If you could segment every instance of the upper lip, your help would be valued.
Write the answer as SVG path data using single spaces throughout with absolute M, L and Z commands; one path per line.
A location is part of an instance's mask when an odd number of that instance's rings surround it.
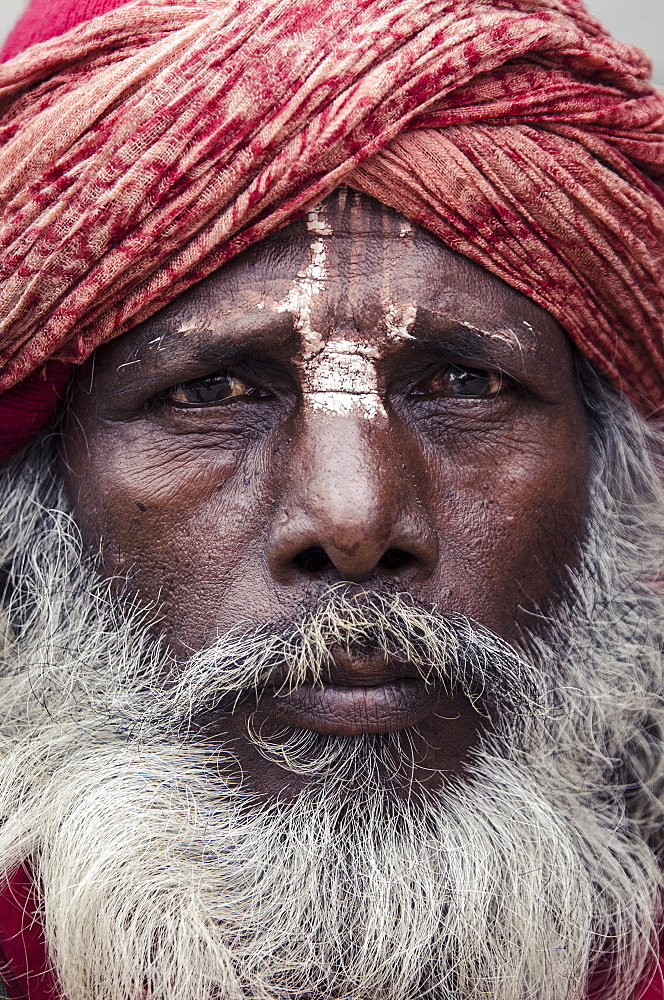
M 338 687 L 370 688 L 392 683 L 404 679 L 423 679 L 420 671 L 406 661 L 385 657 L 381 650 L 359 651 L 349 651 L 345 649 L 334 648 L 331 652 L 331 661 L 321 677 L 304 676 L 302 684 L 327 684 Z M 287 669 L 280 669 L 270 676 L 265 687 L 284 694 L 290 689 Z

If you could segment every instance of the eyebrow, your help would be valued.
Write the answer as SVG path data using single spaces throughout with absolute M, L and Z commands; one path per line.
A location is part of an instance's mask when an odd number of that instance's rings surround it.
M 293 316 L 289 313 L 263 313 L 250 309 L 239 322 L 234 318 L 224 330 L 223 320 L 213 327 L 207 320 L 199 323 L 188 323 L 170 318 L 147 324 L 144 336 L 132 348 L 130 357 L 116 366 L 115 372 L 119 382 L 111 391 L 112 396 L 121 396 L 141 386 L 162 380 L 171 370 L 175 376 L 183 364 L 202 369 L 224 366 L 252 357 L 288 353 L 289 341 L 297 351 L 296 333 Z M 155 353 L 146 356 L 146 351 L 158 344 Z M 133 368 L 137 377 L 131 377 Z M 152 370 L 145 370 L 149 366 L 154 366 Z
M 524 367 L 526 353 L 532 356 L 533 342 L 537 331 L 529 324 L 527 330 L 517 332 L 513 327 L 498 325 L 487 330 L 466 322 L 441 315 L 425 307 L 418 307 L 415 321 L 411 331 L 414 337 L 422 344 L 428 345 L 444 353 L 454 352 L 463 356 L 467 355 L 488 363 L 517 365 L 520 369 Z M 524 321 L 518 321 L 521 326 Z
M 280 355 L 285 359 L 296 355 L 301 346 L 293 315 L 288 310 L 278 313 L 252 308 L 224 323 L 223 317 L 213 327 L 208 320 L 196 322 L 170 317 L 146 321 L 142 338 L 132 347 L 130 357 L 114 369 L 118 380 L 109 395 L 117 398 L 135 391 L 140 387 L 163 381 L 172 371 L 173 377 L 180 377 L 182 365 L 190 365 L 195 375 L 253 358 Z M 419 305 L 411 332 L 413 339 L 403 343 L 433 349 L 442 354 L 456 354 L 495 365 L 524 369 L 524 348 L 520 337 L 512 327 L 499 326 L 483 329 Z M 529 349 L 536 332 L 528 323 L 531 333 L 523 332 Z M 147 357 L 144 352 L 158 344 L 155 352 Z M 150 372 L 145 368 L 151 364 L 156 366 Z M 160 354 L 159 365 L 154 365 Z

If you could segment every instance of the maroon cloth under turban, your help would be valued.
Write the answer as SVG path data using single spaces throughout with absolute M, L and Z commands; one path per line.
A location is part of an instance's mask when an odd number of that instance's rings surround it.
M 71 363 L 80 363 L 99 345 L 142 321 L 250 244 L 292 220 L 342 182 L 371 194 L 431 230 L 447 244 L 497 275 L 552 313 L 586 355 L 649 416 L 664 408 L 664 99 L 649 84 L 650 63 L 640 51 L 614 41 L 576 0 L 133 0 L 120 5 L 96 0 L 106 12 L 25 50 L 0 66 L 0 458 L 28 440 L 52 415 Z M 95 9 L 95 0 L 71 0 L 67 8 Z

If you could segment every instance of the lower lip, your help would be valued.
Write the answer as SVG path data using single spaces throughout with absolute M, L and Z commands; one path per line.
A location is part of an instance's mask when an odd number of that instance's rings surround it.
M 416 724 L 433 712 L 438 702 L 435 692 L 421 681 L 414 679 L 402 679 L 389 683 L 368 687 L 351 687 L 332 685 L 315 686 L 303 685 L 288 693 L 275 693 L 268 699 L 265 695 L 261 701 L 261 708 L 288 724 L 324 734 L 335 735 L 353 735 L 395 732 Z

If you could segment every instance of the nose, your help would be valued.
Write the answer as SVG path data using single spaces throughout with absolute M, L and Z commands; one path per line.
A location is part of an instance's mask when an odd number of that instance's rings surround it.
M 437 540 L 422 499 L 423 471 L 413 467 L 413 450 L 384 418 L 373 422 L 369 418 L 319 413 L 308 418 L 298 438 L 294 438 L 286 477 L 287 488 L 275 516 L 268 545 L 268 560 L 273 578 L 285 583 L 304 576 L 361 583 L 377 576 L 396 579 L 431 573 L 437 561 Z

